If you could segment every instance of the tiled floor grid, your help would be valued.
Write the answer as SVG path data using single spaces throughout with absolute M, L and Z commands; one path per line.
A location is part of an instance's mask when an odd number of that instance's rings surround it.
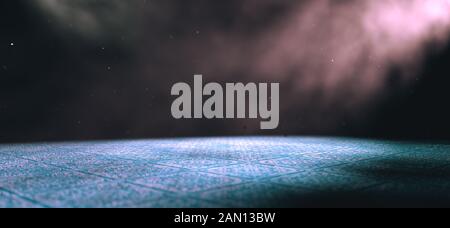
M 383 141 L 342 138 L 286 137 L 224 137 L 218 138 L 156 139 L 148 140 L 48 143 L 0 145 L 0 207 L 189 207 L 294 207 L 327 206 L 417 206 L 427 205 L 438 206 L 450 206 L 450 145 Z

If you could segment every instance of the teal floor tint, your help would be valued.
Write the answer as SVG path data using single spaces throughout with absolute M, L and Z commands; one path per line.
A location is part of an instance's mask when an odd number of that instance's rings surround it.
M 337 138 L 280 137 L 236 137 L 232 138 L 201 138 L 55 143 L 0 145 L 0 207 L 209 207 L 326 207 L 379 206 L 450 206 L 450 145 Z

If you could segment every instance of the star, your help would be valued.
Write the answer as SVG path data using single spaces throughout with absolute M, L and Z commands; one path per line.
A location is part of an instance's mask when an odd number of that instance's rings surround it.
M 15 44 L 16 43 L 12 42 L 11 41 L 10 46 L 14 46 Z

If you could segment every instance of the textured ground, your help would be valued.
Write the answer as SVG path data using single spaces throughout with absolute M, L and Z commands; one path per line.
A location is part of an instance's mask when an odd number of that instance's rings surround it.
M 266 137 L 233 138 L 207 138 L 123 141 L 116 141 L 40 144 L 0 145 L 0 207 L 299 207 L 322 206 L 450 206 L 450 144 L 427 144 L 336 138 Z

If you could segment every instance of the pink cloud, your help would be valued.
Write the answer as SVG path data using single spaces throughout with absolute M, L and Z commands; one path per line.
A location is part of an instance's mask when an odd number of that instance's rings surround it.
M 291 8 L 279 20 L 267 24 L 266 28 L 251 35 L 243 34 L 239 27 L 234 31 L 215 31 L 210 34 L 206 43 L 203 39 L 201 44 L 190 46 L 191 50 L 199 50 L 202 61 L 198 68 L 208 75 L 220 75 L 226 77 L 237 72 L 253 80 L 263 80 L 278 81 L 289 88 L 289 105 L 286 109 L 305 110 L 306 119 L 322 119 L 319 124 L 333 127 L 340 117 L 348 115 L 361 116 L 369 116 L 369 110 L 378 96 L 386 92 L 390 71 L 395 67 L 400 73 L 393 75 L 403 88 L 412 84 L 420 69 L 420 63 L 430 45 L 440 46 L 446 44 L 450 34 L 450 0 L 372 0 L 360 1 L 354 0 L 346 1 L 316 0 L 300 3 L 287 3 Z M 262 6 L 258 1 L 248 1 L 242 12 L 248 12 L 249 5 Z M 256 7 L 249 15 L 254 17 L 262 7 Z M 337 118 L 323 117 L 331 113 Z M 309 105 L 314 98 L 314 106 Z

